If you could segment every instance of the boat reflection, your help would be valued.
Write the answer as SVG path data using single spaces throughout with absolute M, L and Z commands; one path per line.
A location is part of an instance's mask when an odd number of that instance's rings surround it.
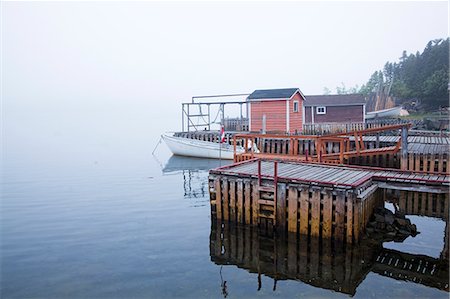
M 179 156 L 174 155 L 170 157 L 162 169 L 164 175 L 168 175 L 181 173 L 183 177 L 184 198 L 202 198 L 209 195 L 208 184 L 208 171 L 211 169 L 226 165 L 232 162 L 227 160 L 207 159 Z
M 310 285 L 347 294 L 351 296 L 355 295 L 357 288 L 370 271 L 393 279 L 408 281 L 447 291 L 449 290 L 449 279 L 448 260 L 433 258 L 428 256 L 411 254 L 384 248 L 382 244 L 371 240 L 362 240 L 358 246 L 332 242 L 331 240 L 309 239 L 290 235 L 280 237 L 275 234 L 241 226 L 217 225 L 213 219 L 210 237 L 210 251 L 211 261 L 218 265 L 233 265 L 253 273 L 258 273 L 258 291 L 261 287 L 261 274 L 270 277 L 274 280 L 273 289 L 276 290 L 276 282 L 280 280 L 298 280 Z

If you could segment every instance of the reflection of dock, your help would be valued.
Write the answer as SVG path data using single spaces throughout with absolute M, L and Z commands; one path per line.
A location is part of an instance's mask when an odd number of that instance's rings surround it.
M 278 280 L 297 280 L 318 287 L 354 295 L 358 286 L 370 271 L 395 279 L 405 280 L 447 291 L 449 290 L 448 280 L 449 276 L 448 262 L 422 255 L 415 255 L 382 248 L 381 244 L 366 240 L 357 245 L 346 244 L 323 239 L 308 238 L 303 236 L 299 238 L 291 234 L 286 238 L 280 237 L 275 234 L 269 235 L 256 229 L 226 225 L 222 227 L 214 227 L 214 222 L 210 237 L 210 250 L 211 260 L 218 265 L 235 265 L 252 273 L 262 274 L 274 279 L 274 290 Z M 261 279 L 258 278 L 258 289 L 261 288 Z
M 220 161 L 216 159 L 207 159 L 187 157 L 177 156 L 171 156 L 164 166 L 162 170 L 165 175 L 180 173 L 183 175 L 184 198 L 203 198 L 208 195 L 209 190 L 208 189 L 207 177 L 208 175 L 207 170 L 218 167 L 222 165 L 226 165 L 228 161 Z
M 386 249 L 382 249 L 377 257 L 374 265 L 371 270 L 374 272 L 384 276 L 399 280 L 409 281 L 436 288 L 448 291 L 449 287 L 448 281 L 449 277 L 448 263 L 444 262 L 440 259 L 433 258 L 423 255 L 410 254 L 401 252 L 396 250 Z

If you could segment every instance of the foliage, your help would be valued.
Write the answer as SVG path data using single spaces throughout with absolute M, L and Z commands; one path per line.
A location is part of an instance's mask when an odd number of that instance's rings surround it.
M 421 102 L 424 109 L 429 110 L 435 109 L 441 106 L 448 106 L 449 94 L 448 90 L 449 74 L 449 39 L 437 39 L 429 42 L 422 53 L 408 54 L 405 50 L 397 63 L 387 62 L 382 70 L 374 72 L 367 83 L 361 87 L 360 92 L 366 95 L 382 90 L 395 97 L 402 103 L 409 101 L 416 101 Z
M 378 70 L 373 73 L 367 82 L 360 87 L 356 86 L 351 88 L 346 88 L 344 84 L 336 88 L 336 94 L 342 94 L 359 93 L 368 97 L 374 93 L 394 96 L 399 103 L 412 102 L 416 102 L 421 103 L 424 111 L 430 111 L 442 106 L 448 106 L 449 96 L 449 38 L 445 39 L 437 39 L 429 41 L 422 53 L 409 54 L 404 50 L 398 62 L 386 62 L 382 70 Z M 330 89 L 324 87 L 324 93 L 329 95 Z

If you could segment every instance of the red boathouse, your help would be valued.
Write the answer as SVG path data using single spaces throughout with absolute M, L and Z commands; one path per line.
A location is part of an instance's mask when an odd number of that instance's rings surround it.
M 278 89 L 256 90 L 246 98 L 250 105 L 249 126 L 249 131 L 255 132 L 286 133 L 300 133 L 302 130 L 304 115 L 303 102 L 306 98 L 298 88 L 287 88 L 285 89 Z

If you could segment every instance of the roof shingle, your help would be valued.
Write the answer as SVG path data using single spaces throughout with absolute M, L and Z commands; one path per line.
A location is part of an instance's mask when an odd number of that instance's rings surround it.
M 325 106 L 346 105 L 362 105 L 366 103 L 364 96 L 359 94 L 346 94 L 342 95 L 306 95 L 305 98 L 304 106 Z
M 287 99 L 291 98 L 293 94 L 300 90 L 297 88 L 287 88 L 283 89 L 272 89 L 260 90 L 256 90 L 251 94 L 249 95 L 247 99 L 249 100 L 264 99 Z

